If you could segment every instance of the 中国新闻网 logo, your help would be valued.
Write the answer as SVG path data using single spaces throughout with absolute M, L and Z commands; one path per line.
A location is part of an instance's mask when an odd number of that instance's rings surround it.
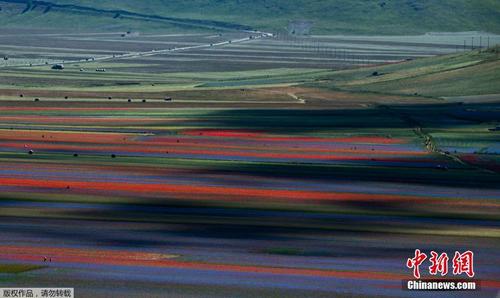
M 430 251 L 430 257 L 416 248 L 413 258 L 408 258 L 406 264 L 408 268 L 413 270 L 413 276 L 417 279 L 421 279 L 420 266 L 424 264 L 424 261 L 429 260 L 430 264 L 428 271 L 430 275 L 438 275 L 445 276 L 448 274 L 449 264 L 449 258 L 446 252 L 439 254 L 434 251 Z M 452 275 L 460 275 L 465 274 L 470 278 L 474 277 L 474 253 L 469 250 L 462 253 L 456 251 L 452 260 L 451 259 L 452 267 Z

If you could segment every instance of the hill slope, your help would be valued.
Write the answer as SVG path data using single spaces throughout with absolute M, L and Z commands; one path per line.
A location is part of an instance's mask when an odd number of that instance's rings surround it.
M 413 95 L 437 97 L 494 94 L 500 94 L 500 85 L 496 83 L 500 81 L 500 47 L 481 51 L 477 50 L 465 53 L 413 60 L 415 61 L 396 64 L 336 72 L 325 81 L 314 85 L 317 86 L 359 92 L 374 92 L 407 95 Z
M 8 25 L 12 26 L 34 21 L 34 24 L 58 24 L 58 19 L 63 19 L 66 26 L 81 26 L 78 15 L 73 16 L 73 22 L 68 22 L 61 14 L 81 14 L 67 9 L 47 9 L 48 5 L 38 5 L 38 10 L 31 10 L 38 3 L 68 4 L 89 7 L 94 9 L 123 10 L 134 13 L 186 19 L 207 20 L 250 26 L 259 29 L 274 30 L 284 30 L 290 20 L 306 20 L 314 23 L 311 33 L 364 33 L 368 34 L 379 33 L 389 34 L 408 33 L 422 33 L 432 31 L 457 31 L 480 30 L 500 33 L 500 2 L 495 0 L 445 0 L 441 1 L 425 0 L 377 0 L 373 1 L 359 0 L 327 0 L 321 1 L 299 0 L 188 0 L 184 1 L 174 0 L 124 0 L 120 1 L 102 0 L 52 0 L 46 1 L 0 0 L 0 7 L 11 5 L 6 3 L 18 2 L 17 6 L 22 6 L 20 11 L 14 12 L 12 8 L 0 10 L 0 25 Z M 159 27 L 149 20 L 120 20 L 121 16 L 106 16 L 110 26 L 114 23 L 145 29 Z M 101 18 L 98 12 L 93 12 L 85 19 L 84 26 L 91 27 L 93 18 Z M 34 4 L 27 7 L 26 2 Z M 22 18 L 17 17 L 24 11 Z M 96 27 L 103 24 L 98 21 Z

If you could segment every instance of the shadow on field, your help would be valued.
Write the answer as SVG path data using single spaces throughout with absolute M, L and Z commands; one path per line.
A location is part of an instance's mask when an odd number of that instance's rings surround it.
M 244 197 L 230 204 L 211 207 L 202 200 L 182 203 L 174 199 L 154 197 L 141 198 L 141 204 L 112 203 L 104 204 L 80 203 L 85 206 L 59 208 L 47 202 L 42 217 L 49 215 L 58 218 L 87 223 L 91 228 L 65 226 L 52 228 L 35 225 L 10 228 L 9 233 L 93 244 L 135 247 L 152 247 L 164 245 L 207 248 L 221 246 L 220 241 L 204 241 L 208 239 L 231 239 L 235 241 L 229 247 L 243 250 L 254 249 L 263 249 L 261 241 L 271 244 L 287 244 L 300 248 L 298 254 L 312 254 L 308 247 L 324 247 L 331 255 L 348 256 L 366 255 L 366 251 L 355 244 L 364 242 L 358 239 L 368 235 L 378 239 L 379 248 L 374 253 L 381 255 L 387 252 L 386 235 L 402 235 L 407 231 L 420 231 L 428 229 L 439 232 L 455 227 L 457 231 L 470 230 L 498 225 L 498 221 L 487 217 L 480 218 L 488 207 L 475 207 L 467 213 L 467 218 L 461 217 L 464 213 L 443 212 L 442 205 L 432 205 L 433 197 L 426 198 L 431 202 L 419 203 L 397 200 L 384 202 L 363 200 L 337 201 L 325 203 L 311 201 L 306 204 L 292 206 L 297 211 L 288 211 L 289 205 L 262 200 L 253 202 L 251 197 Z M 463 104 L 382 106 L 374 109 L 344 110 L 218 110 L 209 114 L 207 126 L 219 129 L 253 129 L 270 133 L 309 134 L 329 132 L 341 135 L 356 134 L 376 134 L 394 137 L 414 138 L 417 143 L 421 141 L 413 131 L 418 124 L 422 130 L 465 128 L 487 122 L 500 121 L 500 103 Z M 404 185 L 445 186 L 455 187 L 459 196 L 461 187 L 496 190 L 500 189 L 500 176 L 465 166 L 448 170 L 429 168 L 386 167 L 369 165 L 340 165 L 277 163 L 240 163 L 223 162 L 189 168 L 194 174 L 198 172 L 229 176 L 235 174 L 251 177 L 286 178 L 292 182 L 301 180 L 340 184 L 344 181 L 365 182 L 390 182 Z M 356 241 L 336 242 L 337 237 L 352 238 Z M 260 204 L 259 208 L 251 208 L 243 204 L 249 202 Z M 134 229 L 129 229 L 121 223 L 134 224 Z M 116 195 L 111 190 L 100 195 Z M 403 249 L 392 252 L 402 253 Z M 313 211 L 305 207 L 315 207 Z
M 79 208 L 61 211 L 67 216 L 100 223 L 103 227 L 121 222 L 149 224 L 156 225 L 155 229 L 147 229 L 140 232 L 144 238 L 132 241 L 127 240 L 127 230 L 118 227 L 119 234 L 92 234 L 96 231 L 77 234 L 56 229 L 42 231 L 46 236 L 78 239 L 106 243 L 111 242 L 115 245 L 152 246 L 163 244 L 177 246 L 176 237 L 191 238 L 211 238 L 240 240 L 249 239 L 267 241 L 296 241 L 308 239 L 311 235 L 326 237 L 344 235 L 372 235 L 389 233 L 403 229 L 417 230 L 425 226 L 432 226 L 434 230 L 447 229 L 451 226 L 458 225 L 473 229 L 488 226 L 497 226 L 497 220 L 484 218 L 472 212 L 465 217 L 461 215 L 449 213 L 445 215 L 439 208 L 433 208 L 431 203 L 428 209 L 422 209 L 421 204 L 394 202 L 381 203 L 377 202 L 362 202 L 358 201 L 334 203 L 324 205 L 324 211 L 306 211 L 297 206 L 295 211 L 291 211 L 269 206 L 263 203 L 260 208 L 243 207 L 239 208 L 219 206 L 211 207 L 197 201 L 183 202 L 165 199 L 161 204 L 156 200 L 144 200 L 144 204 L 108 204 L 98 206 L 99 211 L 91 205 L 87 205 L 87 210 Z M 329 205 L 349 207 L 351 213 L 337 212 L 333 209 L 327 209 Z M 24 232 L 33 234 L 37 227 L 29 227 Z M 168 237 L 168 241 L 158 237 L 150 237 L 154 235 Z
M 498 132 L 476 127 L 487 124 L 493 128 L 495 122 L 500 122 L 500 103 L 491 103 L 470 104 L 454 103 L 446 104 L 381 106 L 371 109 L 321 110 L 228 110 L 216 111 L 210 114 L 209 126 L 222 129 L 245 129 L 271 133 L 302 136 L 306 134 L 337 133 L 341 136 L 356 135 L 377 135 L 392 138 L 400 137 L 414 139 L 416 144 L 423 147 L 424 141 L 423 135 L 418 135 L 414 131 L 459 131 L 464 130 L 459 137 L 465 138 L 469 142 L 493 142 Z M 483 187 L 493 189 L 500 189 L 500 176 L 456 163 L 457 168 L 449 171 L 440 168 L 386 167 L 367 165 L 346 166 L 299 164 L 252 163 L 239 165 L 237 170 L 222 164 L 205 169 L 220 173 L 228 174 L 235 172 L 252 176 L 260 176 L 272 178 L 295 178 L 326 181 L 366 181 L 461 187 Z
M 329 109 L 327 104 L 323 110 L 275 109 L 261 109 L 219 110 L 210 114 L 212 120 L 209 124 L 223 128 L 241 128 L 261 130 L 271 132 L 281 132 L 289 134 L 314 133 L 337 130 L 341 133 L 343 129 L 366 129 L 379 130 L 381 134 L 390 135 L 394 132 L 390 129 L 413 128 L 402 115 L 417 119 L 420 124 L 427 128 L 437 129 L 444 128 L 456 128 L 477 123 L 500 121 L 500 103 L 485 103 L 475 104 L 448 103 L 442 104 L 396 105 L 385 105 L 370 109 Z

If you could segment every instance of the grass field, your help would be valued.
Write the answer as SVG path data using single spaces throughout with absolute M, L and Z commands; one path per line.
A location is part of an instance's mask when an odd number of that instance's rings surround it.
M 344 90 L 392 93 L 402 95 L 414 95 L 434 97 L 475 95 L 500 93 L 499 85 L 494 83 L 500 79 L 499 75 L 500 61 L 499 57 L 500 49 L 496 47 L 485 51 L 478 50 L 469 52 L 465 54 L 448 55 L 429 59 L 420 59 L 406 63 L 351 70 L 335 73 L 324 83 L 319 84 L 323 86 Z
M 43 268 L 42 266 L 27 265 L 21 264 L 0 264 L 0 274 L 14 274 L 26 272 Z
M 500 5 L 494 0 L 467 1 L 463 0 L 455 1 L 365 1 L 359 0 L 345 1 L 333 0 L 312 2 L 303 0 L 286 1 L 282 0 L 236 1 L 209 1 L 205 0 L 175 1 L 149 0 L 147 7 L 139 0 L 113 1 L 95 1 L 55 0 L 37 4 L 37 1 L 32 1 L 32 5 L 15 4 L 5 0 L 0 2 L 4 9 L 0 13 L 3 17 L 0 23 L 5 26 L 24 26 L 26 18 L 30 20 L 32 26 L 63 27 L 81 30 L 85 29 L 126 30 L 130 29 L 143 31 L 150 30 L 190 30 L 202 27 L 233 28 L 241 26 L 247 26 L 258 29 L 276 31 L 286 28 L 290 20 L 307 20 L 313 23 L 312 32 L 316 34 L 346 33 L 363 34 L 405 34 L 444 31 L 454 32 L 461 31 L 486 31 L 499 33 L 498 17 L 500 12 Z M 69 4 L 75 6 L 69 7 L 55 6 Z M 158 19 L 157 16 L 175 19 Z
M 69 34 L 44 31 L 37 38 L 21 30 L 19 39 L 12 36 L 15 30 L 0 35 L 0 49 L 14 59 L 28 59 L 16 65 L 3 63 L 0 74 L 0 263 L 0 286 L 75 287 L 78 295 L 152 297 L 176 296 L 301 297 L 414 297 L 410 291 L 401 291 L 401 280 L 412 277 L 404 262 L 417 249 L 449 252 L 471 250 L 475 252 L 476 275 L 481 281 L 481 291 L 475 292 L 477 297 L 492 297 L 500 290 L 498 252 L 500 196 L 498 129 L 500 125 L 497 49 L 456 53 L 456 44 L 437 41 L 422 44 L 417 41 L 360 37 L 312 37 L 307 40 L 268 38 L 224 46 L 175 53 L 65 65 L 64 71 L 50 70 L 50 65 L 26 66 L 33 59 L 61 61 L 72 55 L 84 57 L 147 51 L 175 46 L 196 45 L 240 37 L 239 33 L 180 35 L 146 34 L 121 40 L 116 34 Z M 466 293 L 443 293 L 443 297 L 466 297 Z

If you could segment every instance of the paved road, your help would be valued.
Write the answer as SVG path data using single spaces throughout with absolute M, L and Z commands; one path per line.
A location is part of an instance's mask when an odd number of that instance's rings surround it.
M 246 42 L 247 42 L 264 38 L 274 37 L 273 33 L 256 31 L 243 31 L 243 33 L 249 33 L 248 37 L 231 40 L 228 40 L 216 43 L 211 43 L 196 45 L 194 46 L 178 47 L 164 49 L 139 52 L 131 52 L 129 53 L 116 55 L 116 54 L 104 56 L 73 60 L 53 61 L 49 63 L 53 65 L 58 64 L 63 64 L 67 65 L 69 64 L 99 62 L 122 59 L 141 57 L 146 57 L 171 53 L 199 49 L 210 48 Z M 29 63 L 12 66 L 2 66 L 5 67 L 16 67 L 39 66 L 43 66 L 49 64 L 48 62 L 42 63 Z

